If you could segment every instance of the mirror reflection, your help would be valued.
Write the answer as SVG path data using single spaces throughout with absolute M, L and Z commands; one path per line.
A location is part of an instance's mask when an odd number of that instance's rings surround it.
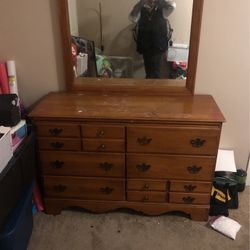
M 72 58 L 74 71 L 76 77 L 96 77 L 119 78 L 138 78 L 161 79 L 181 79 L 185 82 L 187 72 L 190 34 L 192 14 L 193 0 L 95 0 L 68 0 L 70 25 L 72 40 Z

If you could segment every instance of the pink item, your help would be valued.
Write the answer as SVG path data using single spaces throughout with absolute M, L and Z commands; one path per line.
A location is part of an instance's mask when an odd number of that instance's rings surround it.
M 35 181 L 33 189 L 33 200 L 35 204 L 38 211 L 40 212 L 44 210 L 44 208 L 42 200 L 40 191 L 37 181 Z
M 7 71 L 5 63 L 0 63 L 0 86 L 3 94 L 8 94 L 10 93 L 9 86 Z

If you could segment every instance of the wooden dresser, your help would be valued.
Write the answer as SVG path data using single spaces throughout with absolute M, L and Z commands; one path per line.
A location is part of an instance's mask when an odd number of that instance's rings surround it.
M 58 214 L 63 209 L 69 207 L 81 207 L 94 212 L 105 212 L 121 208 L 129 208 L 150 215 L 157 215 L 172 211 L 179 211 L 189 214 L 194 220 L 206 220 L 208 216 L 211 186 L 213 178 L 222 125 L 224 118 L 212 97 L 207 95 L 183 96 L 144 96 L 113 94 L 69 93 L 50 93 L 41 100 L 29 115 L 32 119 L 36 127 L 40 158 L 40 170 L 43 187 L 43 194 L 47 214 Z

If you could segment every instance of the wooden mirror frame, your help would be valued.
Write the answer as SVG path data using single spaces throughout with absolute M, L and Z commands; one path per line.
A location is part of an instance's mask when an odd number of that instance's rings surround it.
M 121 79 L 115 78 L 111 79 L 83 77 L 75 78 L 73 71 L 73 67 L 71 53 L 71 36 L 69 19 L 68 4 L 68 0 L 57 0 L 60 19 L 63 51 L 65 72 L 66 87 L 68 91 L 75 91 L 98 92 L 102 91 L 115 92 L 133 92 L 154 95 L 194 95 L 196 72 L 197 68 L 198 54 L 203 6 L 204 0 L 193 0 L 193 5 L 189 51 L 188 70 L 187 75 L 186 86 L 171 86 L 171 84 L 176 82 L 179 80 L 164 79 L 127 79 L 123 78 Z M 180 84 L 183 83 L 180 79 Z

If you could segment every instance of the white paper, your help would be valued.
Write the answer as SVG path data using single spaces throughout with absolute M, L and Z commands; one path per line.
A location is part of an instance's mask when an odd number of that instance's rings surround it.
M 234 155 L 234 151 L 232 150 L 219 150 L 218 152 L 216 166 L 215 171 L 224 171 L 233 172 L 237 172 Z

